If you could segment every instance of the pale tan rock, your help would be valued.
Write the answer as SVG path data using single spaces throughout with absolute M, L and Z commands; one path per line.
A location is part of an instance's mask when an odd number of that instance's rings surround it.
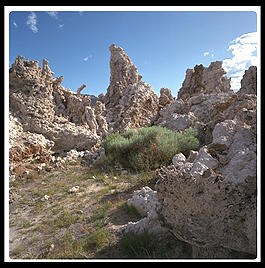
M 156 188 L 161 206 L 161 216 L 165 224 L 177 237 L 197 247 L 212 248 L 226 248 L 241 252 L 255 255 L 257 246 L 256 239 L 256 206 L 257 198 L 256 194 L 257 166 L 257 160 L 255 139 L 255 135 L 251 130 L 250 126 L 243 122 L 237 116 L 232 120 L 227 120 L 216 125 L 213 132 L 213 142 L 210 144 L 201 148 L 196 157 L 183 163 L 180 168 L 172 166 L 165 168 L 161 168 L 158 172 L 159 179 Z
M 172 102 L 174 101 L 174 97 L 173 97 L 170 89 L 166 88 L 161 88 L 160 91 L 159 104 L 161 108 L 163 108 L 168 105 Z
M 151 125 L 152 121 L 158 110 L 158 98 L 151 86 L 144 82 L 142 82 L 142 78 L 138 73 L 137 69 L 130 58 L 126 54 L 122 48 L 111 45 L 109 49 L 111 53 L 110 64 L 111 75 L 110 79 L 110 83 L 103 101 L 106 107 L 106 119 L 108 126 L 110 132 L 123 131 L 129 128 L 137 128 Z
M 81 94 L 81 92 L 86 86 L 87 85 L 83 84 L 78 88 L 77 93 L 77 94 Z
M 209 67 L 205 67 L 202 65 L 197 65 L 192 69 L 187 69 L 186 76 L 181 88 L 178 93 L 178 98 L 181 98 L 185 100 L 193 96 L 197 95 L 201 93 L 211 93 L 213 92 L 218 93 L 223 92 L 227 92 L 231 91 L 230 86 L 230 79 L 222 75 L 226 73 L 222 67 L 222 61 L 217 61 L 211 63 Z
M 88 96 L 77 94 L 68 89 L 66 89 L 60 84 L 63 80 L 63 76 L 56 78 L 53 77 L 53 72 L 49 69 L 48 61 L 44 59 L 42 68 L 38 66 L 38 62 L 25 60 L 20 55 L 10 69 L 10 92 L 9 96 L 10 112 L 18 117 L 24 132 L 37 133 L 36 135 L 42 135 L 53 144 L 53 151 L 57 152 L 70 150 L 74 148 L 80 150 L 86 150 L 91 148 L 99 142 L 100 138 L 95 131 L 97 129 L 95 116 L 90 105 L 91 98 Z

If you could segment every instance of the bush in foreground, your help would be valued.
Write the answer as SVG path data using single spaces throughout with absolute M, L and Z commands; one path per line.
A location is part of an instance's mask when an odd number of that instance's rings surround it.
M 143 171 L 152 170 L 164 165 L 169 165 L 171 162 L 174 155 L 181 152 L 188 157 L 190 150 L 197 150 L 199 147 L 199 142 L 196 136 L 196 131 L 190 128 L 182 133 L 172 131 L 166 128 L 155 126 L 142 128 L 137 131 L 132 129 L 130 129 L 123 134 L 115 133 L 111 134 L 102 141 L 102 145 L 106 151 L 106 156 L 120 163 L 125 168 L 137 171 Z

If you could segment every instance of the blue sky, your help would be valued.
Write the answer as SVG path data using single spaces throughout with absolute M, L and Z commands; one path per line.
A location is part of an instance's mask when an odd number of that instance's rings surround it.
M 240 77 L 244 74 L 244 69 L 257 62 L 257 14 L 252 11 L 104 11 L 71 11 L 70 6 L 68 11 L 53 10 L 47 11 L 12 11 L 9 15 L 9 67 L 19 54 L 31 60 L 38 60 L 41 67 L 43 58 L 47 59 L 55 77 L 64 76 L 63 86 L 75 92 L 84 83 L 88 86 L 81 92 L 96 95 L 105 93 L 109 84 L 110 74 L 109 62 L 110 54 L 108 48 L 112 43 L 122 47 L 135 64 L 144 81 L 150 84 L 158 95 L 161 87 L 169 87 L 175 97 L 185 77 L 186 69 L 192 68 L 197 64 L 208 66 L 213 61 L 222 60 L 229 76 L 233 77 L 233 86 L 238 88 Z

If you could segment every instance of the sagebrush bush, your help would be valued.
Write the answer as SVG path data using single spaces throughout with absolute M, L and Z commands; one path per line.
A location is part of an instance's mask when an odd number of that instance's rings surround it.
M 182 133 L 175 132 L 163 127 L 154 126 L 150 127 L 142 128 L 137 131 L 133 129 L 128 130 L 122 134 L 116 133 L 111 134 L 102 141 L 102 145 L 105 149 L 106 155 L 111 157 L 118 162 L 125 168 L 126 168 L 138 171 L 143 171 L 155 169 L 162 165 L 169 165 L 171 162 L 174 155 L 181 152 L 187 156 L 190 150 L 197 150 L 199 146 L 199 142 L 196 136 L 196 131 L 193 129 L 188 129 Z

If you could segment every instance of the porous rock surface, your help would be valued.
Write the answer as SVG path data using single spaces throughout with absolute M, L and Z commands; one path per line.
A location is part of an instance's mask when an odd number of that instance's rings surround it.
M 150 126 L 152 121 L 158 110 L 158 103 L 159 101 L 152 87 L 148 84 L 142 81 L 142 76 L 138 74 L 138 71 L 136 67 L 121 47 L 118 47 L 113 44 L 109 48 L 111 53 L 110 64 L 110 69 L 111 73 L 110 80 L 110 84 L 104 97 L 104 101 L 107 111 L 106 118 L 110 131 L 117 132 L 122 132 L 129 128 L 138 128 L 146 126 Z
M 121 231 L 125 232 L 142 233 L 145 231 L 151 234 L 160 234 L 166 231 L 161 225 L 159 221 L 158 212 L 160 208 L 160 204 L 157 197 L 157 192 L 153 190 L 150 187 L 146 186 L 139 189 L 141 190 L 136 190 L 131 198 L 127 200 L 127 204 L 134 207 L 137 211 L 143 218 L 136 222 L 129 222 L 125 225 L 121 227 Z
M 84 84 L 75 93 L 61 85 L 64 76 L 55 78 L 45 58 L 40 68 L 38 61 L 25 60 L 19 55 L 10 69 L 9 114 L 9 154 L 10 162 L 22 161 L 23 159 L 38 156 L 58 163 L 82 157 L 84 162 L 89 166 L 104 154 L 104 150 L 98 146 L 103 137 L 113 132 L 122 132 L 129 128 L 137 128 L 155 125 L 166 127 L 175 131 L 182 131 L 190 127 L 197 129 L 201 147 L 199 151 L 191 151 L 189 157 L 178 153 L 172 160 L 172 165 L 157 170 L 158 179 L 155 190 L 145 187 L 135 193 L 128 201 L 128 205 L 134 205 L 143 218 L 139 221 L 123 226 L 122 230 L 138 232 L 145 230 L 156 232 L 165 228 L 171 231 L 179 239 L 193 246 L 193 256 L 215 258 L 226 255 L 232 257 L 234 251 L 240 252 L 239 257 L 243 254 L 256 255 L 257 161 L 257 69 L 254 65 L 246 71 L 241 83 L 241 89 L 236 93 L 230 89 L 230 80 L 226 77 L 220 61 L 211 63 L 209 67 L 199 65 L 187 70 L 185 79 L 176 99 L 172 95 L 170 89 L 161 88 L 159 98 L 154 92 L 151 86 L 144 82 L 136 67 L 122 48 L 112 45 L 109 48 L 111 54 L 110 63 L 110 84 L 105 95 L 101 94 L 95 99 L 88 95 L 81 94 Z M 50 156 L 55 152 L 64 153 L 65 158 Z
M 208 144 L 212 142 L 212 133 L 216 124 L 228 119 L 233 119 L 237 113 L 242 113 L 243 108 L 254 112 L 252 117 L 254 121 L 255 119 L 256 95 L 248 91 L 245 93 L 241 90 L 235 94 L 230 88 L 230 79 L 224 76 L 225 72 L 222 67 L 222 61 L 211 62 L 210 67 L 205 67 L 201 65 L 197 65 L 192 69 L 187 70 L 185 79 L 178 94 L 178 98 L 160 110 L 159 115 L 156 119 L 155 124 L 176 131 L 182 131 L 187 128 L 192 127 L 198 130 L 198 137 L 202 145 Z M 250 68 L 249 70 L 242 80 L 243 88 L 253 88 L 253 79 L 248 77 L 255 77 L 255 68 Z
M 241 81 L 241 87 L 238 93 L 241 94 L 256 94 L 257 96 L 257 67 L 255 66 L 250 66 L 248 70 L 245 70 L 245 75 L 244 73 L 243 78 Z
M 210 94 L 202 92 L 198 95 L 189 99 L 190 110 L 204 123 L 214 122 L 212 126 L 211 139 L 197 152 L 191 151 L 190 156 L 186 159 L 184 155 L 179 154 L 173 157 L 173 165 L 164 167 L 157 171 L 158 180 L 156 188 L 161 208 L 160 214 L 166 227 L 170 230 L 180 239 L 194 246 L 195 257 L 206 255 L 218 257 L 216 250 L 221 249 L 229 255 L 232 250 L 255 256 L 257 244 L 256 238 L 257 188 L 257 120 L 256 94 L 250 94 L 226 92 L 222 91 L 215 95 L 215 101 L 212 91 Z M 207 113 L 196 111 L 195 107 L 202 107 L 204 103 Z M 184 104 L 181 98 L 176 101 L 176 109 Z M 219 115 L 214 113 L 214 109 L 219 111 Z M 212 109 L 208 105 L 211 101 Z M 218 116 L 218 120 L 214 120 Z
M 94 109 L 90 107 L 91 97 L 74 93 L 70 90 L 64 88 L 61 84 L 63 77 L 53 78 L 54 73 L 49 68 L 48 61 L 44 59 L 42 67 L 39 66 L 38 61 L 34 61 L 24 60 L 22 56 L 18 56 L 14 63 L 10 69 L 9 105 L 9 110 L 12 116 L 16 118 L 20 123 L 23 129 L 23 133 L 31 133 L 31 135 L 42 135 L 43 138 L 49 140 L 53 151 L 55 152 L 68 151 L 72 149 L 83 150 L 89 150 L 99 142 L 100 138 L 97 134 L 99 127 L 96 120 Z M 10 131 L 10 140 L 15 139 Z

